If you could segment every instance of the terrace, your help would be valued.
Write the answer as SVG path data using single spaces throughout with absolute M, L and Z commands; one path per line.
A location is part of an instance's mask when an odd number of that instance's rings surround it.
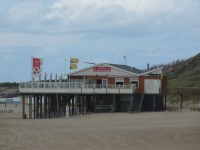
M 82 82 L 23 82 L 19 84 L 19 92 L 22 93 L 36 93 L 53 94 L 57 93 L 64 94 L 64 93 L 71 94 L 131 94 L 134 92 L 135 88 L 134 86 L 130 85 L 111 85 L 93 84 L 86 84 Z

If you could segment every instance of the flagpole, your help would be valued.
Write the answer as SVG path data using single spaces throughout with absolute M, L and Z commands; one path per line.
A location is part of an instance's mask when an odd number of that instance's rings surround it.
M 43 64 L 39 64 L 41 65 L 40 72 L 40 80 L 42 77 L 43 67 L 44 63 L 43 65 L 44 62 L 43 62 L 43 58 L 40 58 L 40 63 L 41 63 Z
M 126 56 L 122 57 L 125 59 L 125 66 L 126 64 Z
M 29 80 L 33 82 L 33 55 L 31 58 L 31 68 L 30 66 L 31 70 L 30 77 L 31 79 Z
M 66 69 L 67 71 L 66 66 L 66 58 L 65 60 L 65 73 L 67 73 L 67 72 Z
M 31 58 L 31 68 L 30 66 L 31 70 L 31 75 L 30 73 L 31 81 L 30 79 L 31 83 L 31 93 L 29 97 L 29 108 L 30 110 L 30 104 L 32 104 L 32 100 L 33 86 L 33 55 Z M 35 105 L 35 104 L 34 103 L 34 105 Z M 31 105 L 31 107 L 32 107 L 32 106 Z M 31 111 L 29 111 L 29 112 L 30 112 Z M 30 115 L 29 116 L 30 118 Z M 32 119 L 32 116 L 31 117 Z
M 70 69 L 71 65 L 71 56 L 69 59 L 70 63 L 69 64 L 69 74 L 68 78 L 69 82 L 69 89 L 70 87 L 70 71 L 71 67 Z

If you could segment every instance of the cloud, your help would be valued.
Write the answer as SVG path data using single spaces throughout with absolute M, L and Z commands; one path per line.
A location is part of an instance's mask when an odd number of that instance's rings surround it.
M 14 4 L 10 9 L 10 10 L 8 14 L 10 16 L 9 19 L 11 21 L 17 22 L 20 21 L 29 21 L 33 19 L 34 19 L 39 16 L 42 10 L 42 5 L 39 3 L 33 1 L 29 2 L 27 1 L 22 1 L 24 2 L 19 2 Z
M 199 13 L 200 8 L 199 4 L 195 1 L 184 0 L 180 1 L 174 0 L 151 0 L 153 1 L 145 0 L 94 0 L 96 1 L 87 0 L 81 1 L 83 0 L 58 0 L 45 8 L 44 16 L 40 18 L 38 30 L 47 34 L 76 34 L 80 38 L 84 39 L 105 38 L 106 36 L 110 36 L 110 38 L 141 38 L 141 36 L 152 36 L 163 35 L 167 38 L 173 40 L 176 34 L 182 36 L 184 30 L 198 30 L 200 27 L 194 27 L 191 19 Z M 200 23 L 198 20 L 192 21 L 196 24 Z M 196 34 L 195 31 L 193 33 L 195 37 L 197 33 Z
M 6 33 L 0 33 L 0 47 L 22 47 L 20 46 L 27 47 L 45 47 L 49 45 L 56 47 L 69 45 L 77 41 L 78 39 L 78 37 L 77 36 L 68 34 L 69 35 L 55 35 L 43 34 L 25 33 L 21 33 L 10 32 Z
M 83 0 L 85 1 L 77 0 L 73 1 L 69 0 L 60 0 L 51 5 L 49 11 L 44 18 L 44 20 L 48 20 L 61 19 L 63 24 L 70 28 L 68 29 L 80 28 L 84 29 L 85 26 L 90 27 L 94 30 L 94 29 L 99 30 L 103 29 L 107 27 L 123 27 L 132 24 L 132 25 L 137 24 L 141 22 L 144 22 L 150 18 L 154 17 L 162 13 L 179 13 L 183 12 L 185 8 L 184 4 L 180 5 L 177 1 L 171 0 L 163 0 L 165 1 L 155 0 L 151 1 L 145 0 L 114 0 L 110 1 L 106 0 L 97 0 L 93 1 L 89 0 Z
M 113 36 L 117 35 L 126 37 L 162 32 L 170 28 L 173 23 L 175 24 L 181 20 L 183 26 L 191 16 L 187 17 L 188 12 L 191 13 L 195 10 L 199 10 L 199 6 L 196 1 L 186 0 L 179 1 L 175 0 L 136 0 L 88 0 L 59 0 L 47 3 L 37 0 L 35 1 L 18 1 L 12 3 L 4 15 L 0 16 L 1 21 L 0 25 L 1 29 L 5 32 L 5 30 L 9 31 L 31 33 L 56 34 L 79 34 L 80 37 L 88 37 L 88 35 L 95 36 L 93 35 L 99 36 L 107 34 Z
M 124 63 L 123 55 L 127 55 L 127 62 L 140 68 L 142 64 L 151 63 L 167 62 L 177 58 L 191 56 L 199 52 L 200 28 L 200 20 L 198 19 L 200 12 L 200 2 L 196 0 L 120 0 L 36 0 L 32 1 L 28 0 L 9 0 L 0 2 L 0 67 L 4 69 L 1 70 L 1 81 L 8 81 L 10 77 L 8 75 L 10 70 L 15 70 L 15 77 L 22 80 L 25 75 L 21 75 L 20 72 L 26 72 L 26 77 L 29 72 L 30 67 L 29 63 L 32 56 L 44 58 L 46 64 L 44 69 L 48 72 L 61 72 L 65 69 L 61 67 L 64 59 L 71 56 L 81 58 L 81 62 L 88 61 L 97 62 Z M 13 63 L 19 66 L 17 70 Z M 80 64 L 81 67 L 86 64 Z

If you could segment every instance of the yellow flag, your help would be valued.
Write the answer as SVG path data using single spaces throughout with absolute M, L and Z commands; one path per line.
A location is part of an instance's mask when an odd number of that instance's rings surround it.
M 79 59 L 77 58 L 70 58 L 70 63 L 79 63 Z
M 70 70 L 77 69 L 78 67 L 79 66 L 75 63 L 71 63 L 70 66 Z

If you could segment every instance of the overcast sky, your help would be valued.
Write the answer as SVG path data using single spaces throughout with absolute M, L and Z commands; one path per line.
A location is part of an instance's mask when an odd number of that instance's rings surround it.
M 75 57 L 80 59 L 79 69 L 89 66 L 84 62 L 125 64 L 123 56 L 127 56 L 126 61 L 128 65 L 144 70 L 149 62 L 150 66 L 156 64 L 167 63 L 177 59 L 185 59 L 195 55 L 200 52 L 200 21 L 199 17 L 200 11 L 200 0 L 0 0 L 0 82 L 18 82 L 30 80 L 31 64 L 31 57 L 36 57 L 43 58 L 44 63 L 43 68 L 43 73 L 45 72 L 54 74 L 58 72 L 58 75 L 65 72 L 65 59 L 67 59 L 66 68 L 69 73 L 69 57 Z

